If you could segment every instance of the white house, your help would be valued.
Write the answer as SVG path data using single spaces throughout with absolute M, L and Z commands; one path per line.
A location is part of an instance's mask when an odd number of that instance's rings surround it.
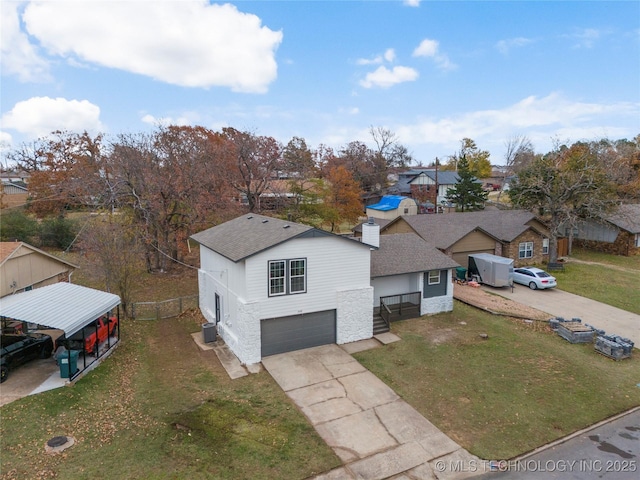
M 201 245 L 200 254 L 199 286 L 201 311 L 208 321 L 217 323 L 218 333 L 239 359 L 246 364 L 258 363 L 263 356 L 330 343 L 342 344 L 373 337 L 373 288 L 370 283 L 371 246 L 308 226 L 255 214 L 248 214 L 196 234 L 191 237 Z

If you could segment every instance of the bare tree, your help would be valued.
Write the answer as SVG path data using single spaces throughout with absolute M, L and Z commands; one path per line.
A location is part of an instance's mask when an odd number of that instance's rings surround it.
M 599 218 L 616 204 L 615 187 L 607 178 L 606 167 L 598 156 L 595 150 L 585 143 L 577 143 L 569 147 L 560 146 L 547 155 L 535 158 L 531 164 L 519 172 L 517 180 L 510 188 L 509 193 L 512 202 L 519 207 L 535 210 L 547 219 L 550 231 L 549 262 L 557 261 L 557 238 L 564 235 L 567 229 L 571 231 L 576 225 L 579 219 L 590 217 Z
M 234 161 L 234 168 L 227 172 L 230 183 L 235 189 L 246 197 L 250 211 L 259 210 L 259 198 L 274 175 L 282 167 L 282 149 L 278 142 L 271 137 L 257 136 L 249 132 L 243 132 L 230 128 L 223 128 L 223 135 L 233 143 L 232 157 Z
M 505 167 L 502 173 L 502 186 L 504 186 L 508 177 L 513 175 L 530 165 L 535 156 L 533 145 L 529 138 L 523 135 L 514 135 L 505 142 L 506 153 L 505 151 Z M 500 189 L 497 199 L 498 203 L 504 190 Z

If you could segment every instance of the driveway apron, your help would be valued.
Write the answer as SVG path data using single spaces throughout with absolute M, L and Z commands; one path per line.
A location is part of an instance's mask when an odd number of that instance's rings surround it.
M 343 466 L 315 478 L 321 479 L 338 478 L 383 479 L 404 473 L 406 478 L 422 479 L 465 478 L 473 474 L 465 472 L 455 472 L 434 467 L 434 462 L 438 460 L 438 465 L 470 463 L 478 462 L 478 458 L 473 456 L 448 437 L 399 397 L 396 393 L 337 345 L 327 345 L 266 357 L 262 361 L 264 367 L 305 415 L 325 442 L 330 446 L 343 462 Z

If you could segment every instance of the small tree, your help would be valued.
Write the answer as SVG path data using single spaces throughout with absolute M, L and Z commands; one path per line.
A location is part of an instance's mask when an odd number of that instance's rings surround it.
M 96 261 L 97 268 L 103 276 L 106 290 L 112 292 L 117 293 L 120 297 L 125 318 L 127 317 L 132 301 L 134 283 L 143 271 L 142 261 L 143 255 L 143 249 L 137 238 L 134 226 L 128 224 L 127 219 L 116 222 L 112 216 L 107 221 L 98 220 L 84 232 L 80 245 L 86 250 L 88 257 L 93 257 Z
M 482 185 L 476 180 L 478 180 L 471 172 L 465 155 L 462 155 L 457 163 L 459 180 L 456 186 L 447 190 L 447 196 L 448 200 L 456 204 L 458 209 L 462 212 L 472 210 L 476 210 L 484 208 L 484 203 L 487 199 L 488 193 L 482 190 Z
M 4 242 L 13 241 L 19 241 L 33 244 L 39 233 L 39 225 L 37 221 L 28 215 L 21 209 L 10 209 L 2 212 L 0 235 L 0 240 Z
M 352 223 L 356 223 L 359 217 L 363 212 L 363 207 L 360 199 L 361 193 L 359 186 L 349 171 L 343 165 L 329 170 L 326 180 L 321 207 L 318 209 L 324 223 L 330 226 L 332 232 L 334 232 L 339 224 L 344 221 Z

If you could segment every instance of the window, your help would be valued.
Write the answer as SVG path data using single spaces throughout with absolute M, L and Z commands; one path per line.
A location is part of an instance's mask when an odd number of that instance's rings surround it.
M 435 270 L 437 271 L 429 271 L 428 274 L 428 285 L 440 284 L 440 271 Z
M 269 261 L 269 296 L 281 295 L 285 294 L 285 269 L 286 261 Z
M 635 237 L 635 247 L 636 247 L 640 248 L 640 234 L 636 234 Z
M 290 260 L 285 260 L 269 261 L 269 296 L 275 296 L 302 293 L 306 293 L 306 259 L 294 259 Z
M 289 264 L 289 293 L 302 293 L 306 291 L 306 260 L 302 259 L 298 259 L 294 260 L 291 260 Z
M 409 208 L 404 208 L 404 214 L 407 215 L 409 214 Z
M 519 258 L 532 258 L 533 256 L 533 242 L 523 242 L 519 244 Z
M 543 238 L 542 243 L 542 254 L 546 255 L 547 254 L 549 253 L 549 239 L 547 238 Z

